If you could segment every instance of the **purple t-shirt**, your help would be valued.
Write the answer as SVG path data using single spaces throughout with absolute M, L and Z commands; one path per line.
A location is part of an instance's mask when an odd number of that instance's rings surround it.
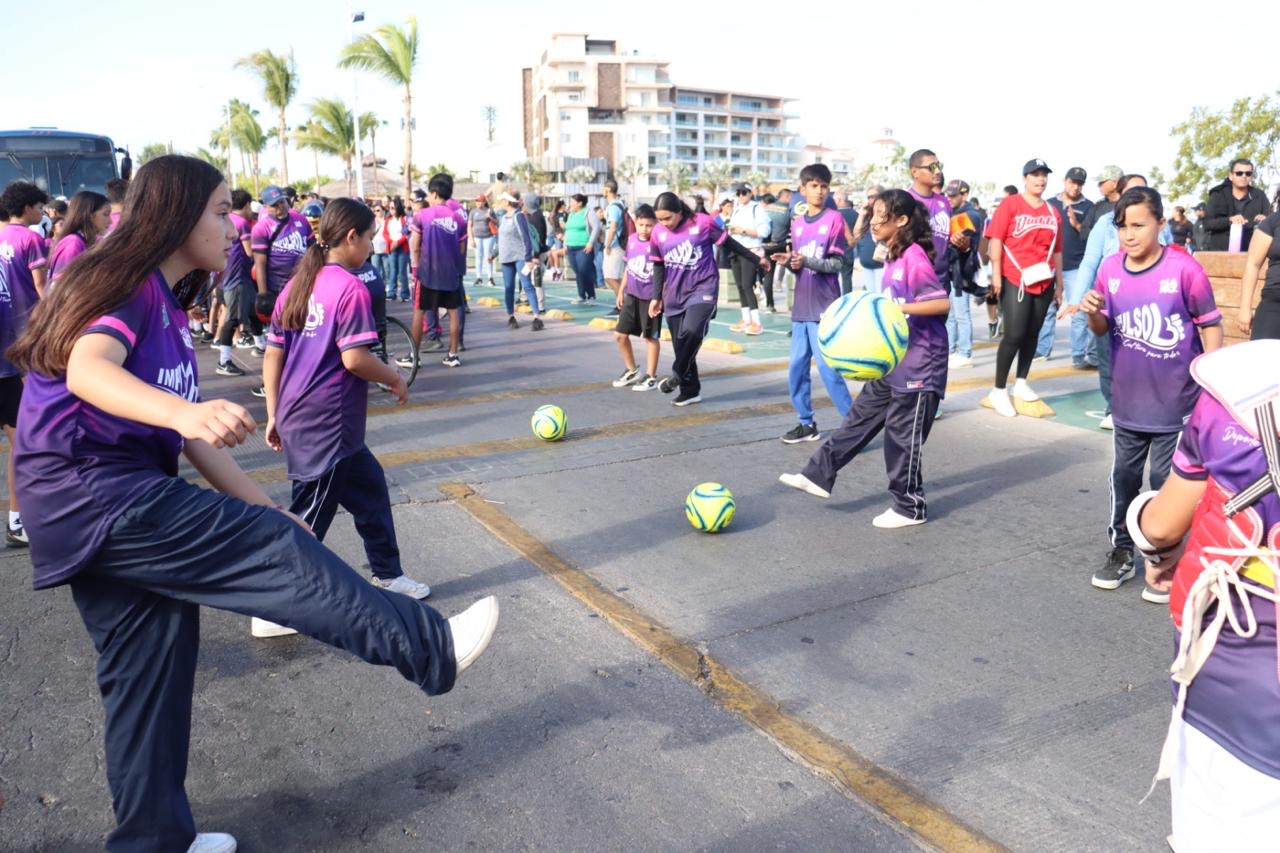
M 53 248 L 48 261 L 49 275 L 48 280 L 51 284 L 61 275 L 74 259 L 85 251 L 86 245 L 81 235 L 77 233 L 64 235 Z
M 933 267 L 941 282 L 950 281 L 950 267 L 948 259 L 948 252 L 950 232 L 951 210 L 950 204 L 945 195 L 934 193 L 928 196 L 922 196 L 912 187 L 906 191 L 926 208 L 931 227 L 934 256 Z
M 288 478 L 299 481 L 315 480 L 364 446 L 369 384 L 345 369 L 341 356 L 344 350 L 376 344 L 378 340 L 369 292 L 363 282 L 340 265 L 328 264 L 318 273 L 308 305 L 308 312 L 303 329 L 286 331 L 279 323 L 294 281 L 290 282 L 277 300 L 266 342 L 284 351 L 285 361 L 275 413 L 277 429 L 283 444 Z
M 63 376 L 52 378 L 33 372 L 27 375 L 19 416 L 15 447 L 16 489 L 31 547 L 35 589 L 61 584 L 83 569 L 99 548 L 119 515 L 147 492 L 178 474 L 178 457 L 185 443 L 178 432 L 110 415 L 70 393 Z M 128 352 L 122 367 L 146 383 L 193 402 L 199 402 L 197 365 L 186 315 L 158 271 L 152 274 L 126 303 L 89 324 L 83 334 L 105 334 L 119 341 Z
M 674 231 L 661 223 L 655 224 L 649 243 L 651 261 L 663 263 L 665 276 L 663 294 L 664 314 L 669 316 L 683 313 L 690 303 L 698 302 L 715 304 L 718 298 L 719 274 L 715 256 L 715 248 L 722 244 L 727 236 L 710 215 L 697 213 L 690 217 L 685 217 Z
M 641 239 L 633 233 L 628 240 L 626 251 L 626 263 L 625 292 L 643 301 L 649 301 L 653 296 L 652 290 L 653 276 L 653 261 L 650 255 L 651 241 Z
M 1157 433 L 1181 431 L 1201 392 L 1190 372 L 1191 361 L 1204 351 L 1197 328 L 1222 322 L 1207 275 L 1201 265 L 1185 252 L 1165 248 L 1160 259 L 1144 272 L 1132 273 L 1123 266 L 1126 256 L 1122 251 L 1104 260 L 1093 287 L 1105 301 L 1101 313 L 1109 319 L 1113 389 L 1112 413 L 1115 424 L 1130 430 Z
M 1239 637 L 1229 626 L 1224 626 L 1214 649 L 1188 690 L 1184 719 L 1248 765 L 1274 778 L 1280 778 L 1280 680 L 1277 676 L 1276 606 L 1262 598 L 1250 597 L 1257 624 L 1257 635 L 1247 639 Z M 1173 469 L 1183 479 L 1203 481 L 1210 476 L 1233 495 L 1266 474 L 1266 461 L 1259 442 L 1208 391 L 1201 394 L 1183 431 L 1173 458 Z M 1263 520 L 1264 542 L 1260 547 L 1267 548 L 1280 522 L 1280 499 L 1273 491 L 1252 506 Z
M 306 218 L 297 211 L 290 209 L 281 229 L 282 220 L 278 220 L 266 209 L 251 231 L 251 248 L 254 253 L 267 253 L 267 288 L 269 292 L 279 293 L 291 277 L 297 264 L 305 253 L 313 238 L 313 232 Z M 279 230 L 274 241 L 270 238 Z
M 813 260 L 822 260 L 834 256 L 843 257 L 848 249 L 845 233 L 845 220 L 837 210 L 825 208 L 814 217 L 808 215 L 795 217 L 791 224 L 791 232 L 793 251 Z M 797 271 L 792 306 L 792 322 L 817 322 L 825 309 L 840 296 L 839 273 L 825 274 L 806 268 Z
M 14 333 L 18 336 L 25 327 L 28 316 L 40 298 L 35 286 L 33 272 L 46 266 L 47 262 L 41 237 L 23 225 L 8 222 L 0 230 L 0 290 L 9 295 L 13 314 Z
M 465 221 L 446 205 L 441 204 L 420 210 L 413 217 L 409 226 L 410 231 L 421 236 L 420 249 L 416 277 L 421 286 L 431 290 L 451 291 L 460 289 L 465 260 L 459 249 L 460 240 L 465 240 Z
M 247 219 L 233 212 L 229 216 L 237 235 L 228 255 L 228 261 L 221 278 L 221 286 L 225 289 L 251 283 L 250 271 L 253 265 L 252 258 L 244 252 L 242 240 L 247 237 L 251 237 L 254 227 Z M 269 231 L 262 240 L 270 237 Z
M 909 334 L 908 349 L 901 363 L 885 377 L 891 388 L 901 392 L 934 391 L 941 398 L 945 396 L 949 348 L 945 314 L 937 315 L 907 315 Z M 882 282 L 882 294 L 900 304 L 912 304 L 938 299 L 949 299 L 946 289 L 942 287 L 925 250 L 913 243 L 899 258 L 886 262 Z

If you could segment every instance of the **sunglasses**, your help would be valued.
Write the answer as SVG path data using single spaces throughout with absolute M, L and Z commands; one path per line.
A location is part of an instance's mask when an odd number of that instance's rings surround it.
M 935 162 L 930 164 L 913 167 L 914 168 L 924 169 L 935 173 L 943 171 L 943 164 L 940 162 Z
M 1254 173 L 1253 171 L 1236 171 L 1232 174 L 1236 175 L 1234 176 L 1252 177 Z

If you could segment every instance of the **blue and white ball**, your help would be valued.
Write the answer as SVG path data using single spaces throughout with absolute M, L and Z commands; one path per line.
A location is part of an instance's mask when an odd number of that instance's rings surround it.
M 730 525 L 736 512 L 736 504 L 733 496 L 729 489 L 719 483 L 707 482 L 699 485 L 690 492 L 686 500 L 685 507 L 686 518 L 693 527 L 701 532 L 717 533 Z
M 866 292 L 845 294 L 829 306 L 820 317 L 818 328 L 819 352 L 826 363 L 846 378 L 862 381 L 869 381 L 881 378 L 897 367 L 904 357 L 908 348 L 909 332 L 906 317 L 896 303 L 883 295 Z
M 532 416 L 531 427 L 535 436 L 545 441 L 556 441 L 563 438 L 567 429 L 567 419 L 565 413 L 559 406 L 548 404 L 539 407 Z

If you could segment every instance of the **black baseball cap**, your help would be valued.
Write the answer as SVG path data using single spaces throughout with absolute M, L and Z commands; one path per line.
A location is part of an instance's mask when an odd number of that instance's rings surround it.
M 1087 172 L 1081 167 L 1076 166 L 1069 169 L 1065 176 L 1066 180 L 1071 180 L 1082 184 L 1086 182 L 1087 178 Z
M 1022 171 L 1023 177 L 1039 171 L 1051 174 L 1053 170 L 1041 159 L 1033 159 L 1026 162 L 1023 167 Z
M 948 182 L 944 190 L 944 194 L 949 197 L 957 196 L 962 194 L 966 194 L 970 192 L 970 188 L 968 184 L 961 180 L 953 180 Z
M 743 182 L 733 183 L 731 188 L 735 194 L 748 194 L 753 193 L 753 187 L 748 183 Z

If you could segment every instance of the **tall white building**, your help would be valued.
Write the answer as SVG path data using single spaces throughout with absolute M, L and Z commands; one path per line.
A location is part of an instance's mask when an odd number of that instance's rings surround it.
M 523 69 L 524 142 L 527 155 L 560 179 L 575 166 L 590 165 L 599 175 L 616 174 L 619 165 L 633 158 L 646 170 L 636 182 L 636 195 L 648 198 L 665 187 L 662 172 L 670 158 L 686 162 L 695 180 L 707 163 L 722 160 L 731 164 L 733 177 L 739 179 L 754 171 L 763 172 L 769 182 L 793 182 L 801 164 L 803 145 L 788 128 L 787 98 L 674 85 L 669 74 L 668 59 L 624 48 L 617 40 L 594 38 L 584 33 L 553 33 L 536 66 Z

